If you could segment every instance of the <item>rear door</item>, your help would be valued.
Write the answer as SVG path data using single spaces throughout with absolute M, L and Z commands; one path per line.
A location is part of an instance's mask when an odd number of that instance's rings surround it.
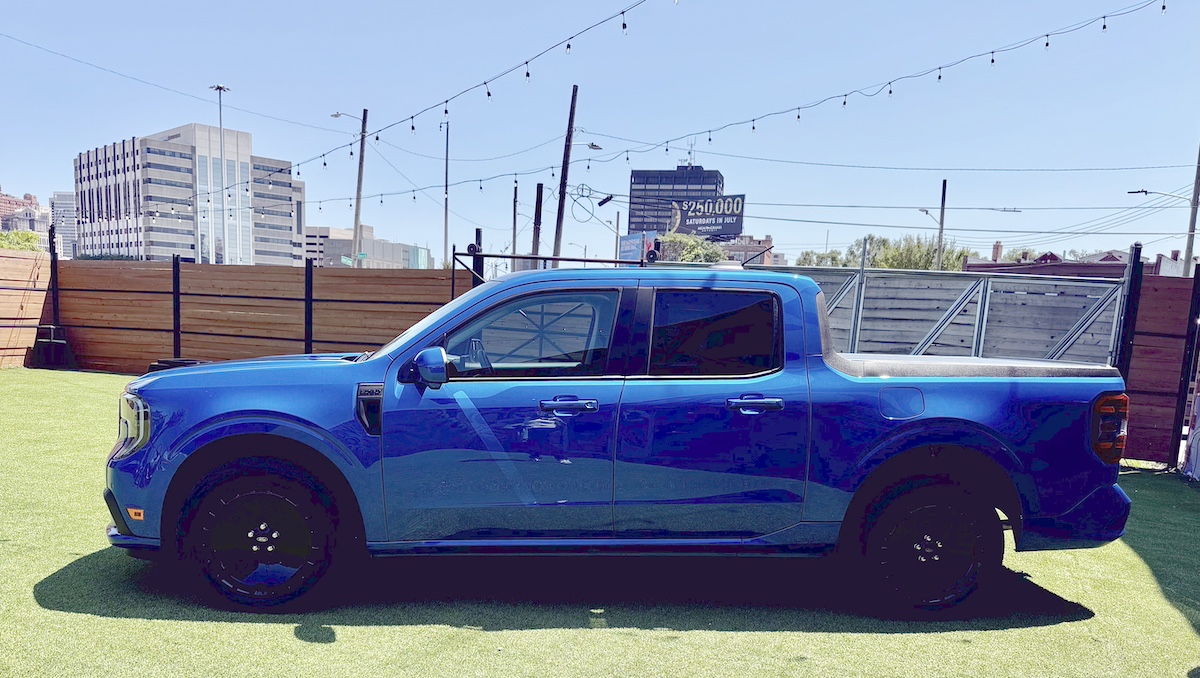
M 802 318 L 799 295 L 785 285 L 712 285 L 694 288 L 678 287 L 639 290 L 637 326 L 650 331 L 635 333 L 643 344 L 634 344 L 629 370 L 618 416 L 618 443 L 615 467 L 614 522 L 617 537 L 719 538 L 751 537 L 779 530 L 801 521 L 807 468 L 809 403 L 801 326 L 785 331 L 785 317 Z

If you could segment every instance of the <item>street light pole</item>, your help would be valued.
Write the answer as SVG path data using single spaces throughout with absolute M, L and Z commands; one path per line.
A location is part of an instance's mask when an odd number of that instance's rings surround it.
M 448 205 L 448 183 L 449 153 L 449 121 L 445 120 L 445 145 L 444 178 L 444 248 L 443 259 L 444 265 L 449 264 L 449 252 Z
M 218 92 L 219 118 L 220 173 L 223 183 L 230 186 L 226 172 L 226 166 L 224 148 L 223 115 L 223 93 L 231 89 L 218 83 L 209 88 Z M 225 249 L 228 243 L 227 223 L 225 217 L 225 209 L 229 208 L 228 204 L 220 211 L 221 217 L 220 231 L 222 247 L 222 262 L 216 262 L 216 237 L 211 239 L 213 250 L 211 260 L 215 263 L 223 263 L 227 260 Z M 219 189 L 224 193 L 224 186 Z M 227 203 L 229 198 L 225 198 Z
M 359 157 L 356 194 L 354 208 L 354 219 L 352 235 L 352 259 L 351 268 L 362 268 L 362 260 L 359 256 L 362 250 L 361 206 L 365 153 L 365 142 L 367 131 L 367 120 L 368 110 L 364 108 L 362 118 L 345 113 L 336 112 L 330 117 L 351 117 L 360 120 L 361 125 L 360 142 L 360 152 Z

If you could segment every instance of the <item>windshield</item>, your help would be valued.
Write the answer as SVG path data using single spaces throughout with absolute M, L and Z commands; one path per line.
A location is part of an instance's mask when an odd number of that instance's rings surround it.
M 471 304 L 494 289 L 496 282 L 492 281 L 474 288 L 444 305 L 440 308 L 426 316 L 403 332 L 376 352 L 373 356 L 382 356 L 391 354 L 409 340 L 423 333 L 446 317 Z

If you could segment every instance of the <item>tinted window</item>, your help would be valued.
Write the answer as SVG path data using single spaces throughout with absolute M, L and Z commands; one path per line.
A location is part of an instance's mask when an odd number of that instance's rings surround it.
M 445 344 L 452 361 L 451 377 L 516 377 L 595 376 L 604 374 L 611 338 L 618 296 L 617 291 L 583 291 L 533 295 L 509 302 L 487 313 L 452 333 Z
M 777 327 L 777 309 L 774 296 L 764 292 L 700 290 L 696 291 L 661 291 L 656 294 L 649 374 L 663 376 L 685 375 L 692 376 L 733 376 L 753 374 L 777 368 L 780 364 Z

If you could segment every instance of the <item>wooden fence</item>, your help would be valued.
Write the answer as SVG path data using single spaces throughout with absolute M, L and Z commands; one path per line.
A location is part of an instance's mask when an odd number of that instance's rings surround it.
M 22 366 L 36 339 L 37 327 L 46 299 L 50 269 L 49 258 L 45 253 L 0 249 L 0 368 Z
M 177 269 L 170 263 L 107 261 L 60 261 L 59 268 L 60 320 L 80 368 L 127 373 L 143 373 L 152 361 L 175 356 L 207 360 L 221 360 L 306 352 L 362 351 L 379 347 L 451 298 L 451 273 L 443 270 L 291 268 L 179 264 Z M 455 284 L 460 293 L 470 288 L 470 272 L 458 272 Z

